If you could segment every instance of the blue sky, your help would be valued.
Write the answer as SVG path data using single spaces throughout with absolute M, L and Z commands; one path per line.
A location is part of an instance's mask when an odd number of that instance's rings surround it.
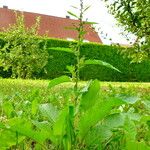
M 89 21 L 93 21 L 98 23 L 96 26 L 96 28 L 102 40 L 105 44 L 110 44 L 111 42 L 116 43 L 127 44 L 126 38 L 123 36 L 119 34 L 122 32 L 120 27 L 119 29 L 115 24 L 116 22 L 113 16 L 108 13 L 104 3 L 100 0 L 84 0 L 85 4 L 86 5 L 90 5 L 91 7 L 87 12 L 85 16 L 86 19 L 87 17 Z M 2 5 L 6 5 L 11 9 L 15 9 L 23 11 L 27 11 L 32 12 L 44 14 L 55 16 L 64 17 L 67 15 L 67 11 L 69 10 L 73 12 L 74 11 L 76 11 L 70 5 L 77 6 L 79 5 L 79 0 L 1 0 L 0 3 L 0 7 L 4 6 Z M 105 34 L 107 34 L 107 37 L 105 40 L 104 37 L 106 37 Z M 103 31 L 103 35 L 102 36 L 101 31 Z M 112 41 L 109 40 L 111 37 Z

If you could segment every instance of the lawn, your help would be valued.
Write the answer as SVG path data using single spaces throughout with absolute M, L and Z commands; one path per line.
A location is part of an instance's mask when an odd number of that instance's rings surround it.
M 34 80 L 12 79 L 0 79 L 0 92 L 1 94 L 10 95 L 14 93 L 15 92 L 19 92 L 23 94 L 30 92 L 32 90 L 40 90 L 41 93 L 45 93 L 45 94 L 49 92 L 48 85 L 50 81 L 48 80 Z M 103 90 L 106 90 L 110 88 L 119 89 L 121 88 L 122 89 L 136 91 L 143 93 L 147 93 L 147 95 L 150 91 L 150 83 L 136 82 L 100 82 L 100 84 Z M 57 90 L 60 89 L 68 88 L 69 87 L 73 87 L 73 83 L 66 83 L 59 86 L 58 85 Z M 80 86 L 82 86 L 86 84 L 88 82 L 82 81 L 80 82 Z
M 60 94 L 63 100 L 65 96 L 66 95 L 64 94 L 68 92 L 68 89 L 72 89 L 74 85 L 74 83 L 64 83 L 53 88 L 55 89 L 52 90 L 48 88 L 49 80 L 36 80 L 10 79 L 0 79 L 0 97 L 15 97 L 18 95 L 22 97 L 27 97 L 33 95 L 37 95 L 40 97 L 41 101 L 47 102 L 51 101 L 55 101 L 56 97 L 59 97 Z M 150 99 L 150 83 L 146 83 L 128 82 L 100 82 L 101 89 L 105 95 L 106 94 L 113 95 L 126 93 L 128 95 L 132 95 L 137 96 L 137 95 L 145 99 L 145 97 L 149 99 Z M 83 87 L 88 82 L 82 81 L 79 83 L 80 87 Z

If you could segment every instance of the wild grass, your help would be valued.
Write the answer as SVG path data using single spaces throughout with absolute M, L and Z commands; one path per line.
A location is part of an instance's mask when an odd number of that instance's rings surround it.
M 41 89 L 39 90 L 43 91 L 47 90 L 48 85 L 50 81 L 51 80 L 35 80 L 13 79 L 0 79 L 0 92 L 2 92 L 6 94 L 10 94 L 14 92 L 15 91 L 23 92 L 27 92 L 28 90 L 35 89 Z M 149 82 L 145 83 L 147 82 L 100 82 L 101 87 L 105 89 L 106 88 L 110 87 L 110 86 L 114 88 L 121 88 L 121 87 L 126 89 L 129 88 L 133 88 L 133 90 L 140 90 L 138 89 L 145 90 L 150 90 L 150 84 Z M 60 86 L 57 87 L 60 88 L 65 88 L 70 87 L 74 84 L 72 83 L 65 83 Z M 82 86 L 86 84 L 88 82 L 84 81 L 80 81 L 80 86 Z
M 19 149 L 23 149 L 22 146 L 26 149 L 30 149 L 34 140 L 37 140 L 36 146 L 38 146 L 39 139 L 43 136 L 42 132 L 47 134 L 50 132 L 48 127 L 48 133 L 46 128 L 42 129 L 41 133 L 37 126 L 36 131 L 32 128 L 26 128 L 26 124 L 28 126 L 34 125 L 31 123 L 48 123 L 47 116 L 47 112 L 50 116 L 51 112 L 54 116 L 56 108 L 60 112 L 64 110 L 69 102 L 69 100 L 73 99 L 74 93 L 73 94 L 74 83 L 65 83 L 58 85 L 51 89 L 48 86 L 50 81 L 46 80 L 32 80 L 10 79 L 0 79 L 0 118 L 4 126 L 9 120 L 13 123 L 10 122 L 10 126 L 16 124 L 13 129 L 15 128 L 16 132 L 16 133 L 8 131 L 3 129 L 0 130 L 1 138 L 0 136 L 0 141 L 3 141 L 4 145 L 0 142 L 0 148 L 6 147 L 10 147 L 15 150 L 17 146 Z M 99 111 L 107 110 L 107 106 L 106 103 L 112 102 L 115 103 L 115 98 L 119 97 L 128 102 L 126 105 L 122 105 L 118 108 L 117 106 L 109 109 L 108 117 L 102 118 L 109 122 L 110 126 L 108 125 L 107 129 L 103 130 L 103 124 L 99 129 L 99 133 L 95 135 L 88 134 L 90 141 L 92 137 L 95 137 L 101 135 L 101 144 L 103 147 L 103 149 L 118 150 L 124 146 L 124 142 L 121 138 L 125 136 L 119 132 L 126 129 L 126 123 L 121 130 L 119 126 L 116 130 L 111 131 L 112 136 L 107 136 L 107 142 L 105 142 L 107 133 L 112 125 L 112 119 L 114 124 L 117 120 L 117 124 L 120 123 L 120 119 L 114 118 L 113 113 L 119 114 L 120 112 L 119 117 L 128 115 L 132 118 L 132 111 L 135 111 L 133 115 L 137 115 L 143 117 L 147 116 L 150 114 L 149 110 L 150 106 L 150 83 L 130 83 L 108 82 L 100 82 L 101 88 L 93 85 L 94 89 L 89 89 L 89 97 L 84 94 L 88 92 L 83 93 L 81 100 L 87 100 L 86 104 L 87 103 L 94 100 L 96 104 L 92 107 L 93 111 L 97 109 L 94 116 L 97 116 L 98 112 L 101 114 Z M 140 141 L 144 139 L 145 143 L 149 146 L 150 145 L 149 134 L 150 134 L 146 124 L 143 125 L 138 119 L 138 124 L 136 121 L 137 138 Z M 21 134 L 18 136 L 22 138 L 22 134 L 30 137 L 31 139 L 27 138 L 22 141 L 18 141 L 21 143 L 16 142 L 16 134 L 17 133 Z M 94 94 L 94 90 L 98 91 L 100 97 L 96 99 L 92 99 Z M 48 149 L 56 149 L 49 142 L 45 142 Z M 80 81 L 79 84 L 79 88 L 84 86 L 87 82 Z M 94 130 L 98 126 L 94 126 L 90 133 L 95 134 Z M 31 133 L 35 134 L 38 132 L 37 138 L 35 139 Z M 129 120 L 127 123 L 127 128 L 131 123 Z M 58 121 L 58 130 L 61 126 Z M 90 107 L 88 116 L 91 114 Z M 92 82 L 97 85 L 97 81 Z M 92 117 L 91 119 L 96 119 L 96 117 Z M 27 119 L 27 123 L 23 121 Z M 41 149 L 44 149 L 43 144 Z M 81 131 L 86 128 L 85 126 Z M 129 129 L 126 130 L 130 133 Z M 42 114 L 46 115 L 46 116 L 42 116 Z M 23 128 L 22 127 L 23 124 L 25 124 Z M 13 136 L 11 140 L 9 138 Z M 10 140 L 13 143 L 10 144 Z M 103 104 L 101 107 L 101 102 Z M 98 103 L 100 105 L 97 107 Z M 83 125 L 89 124 L 88 123 L 84 124 Z M 80 144 L 75 146 L 80 146 Z M 105 102 L 102 100 L 106 100 Z M 109 117 L 111 118 L 109 121 Z M 82 122 L 82 118 L 80 121 Z M 74 128 L 76 129 L 76 125 Z M 117 137 L 121 135 L 121 137 Z M 88 137 L 86 140 L 88 141 Z M 10 145 L 8 146 L 8 142 Z M 134 143 L 135 145 L 138 143 Z
M 64 83 L 58 86 L 57 86 L 52 90 L 48 89 L 49 80 L 31 80 L 13 79 L 0 79 L 0 95 L 7 96 L 11 96 L 15 94 L 15 93 L 19 93 L 23 96 L 25 96 L 29 94 L 34 91 L 38 91 L 39 93 L 39 94 L 43 100 L 47 101 L 49 98 L 50 93 L 54 93 L 56 94 L 60 91 L 70 88 L 73 88 L 74 84 L 75 83 Z M 120 93 L 134 94 L 134 95 L 138 94 L 139 95 L 150 96 L 150 83 L 128 82 L 100 82 L 101 88 L 104 93 L 110 94 L 115 93 L 115 94 Z M 88 82 L 84 81 L 80 81 L 79 86 L 81 87 L 83 86 Z

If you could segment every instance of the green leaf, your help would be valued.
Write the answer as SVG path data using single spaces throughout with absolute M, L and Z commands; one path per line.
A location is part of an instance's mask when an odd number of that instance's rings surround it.
M 48 88 L 51 88 L 62 83 L 67 82 L 71 82 L 71 78 L 67 76 L 63 76 L 56 78 L 50 81 L 49 86 L 48 84 Z
M 67 13 L 76 18 L 79 19 L 79 17 L 75 14 L 69 11 L 67 11 Z
M 2 127 L 4 129 L 13 132 L 11 133 L 16 133 L 16 132 L 20 135 L 25 136 L 36 141 L 40 143 L 44 142 L 49 136 L 49 134 L 43 131 L 36 131 L 32 128 L 32 124 L 31 122 L 21 118 L 12 118 L 14 119 L 10 119 L 6 125 L 5 127 L 0 125 L 0 129 Z
M 48 135 L 49 135 L 48 138 L 49 139 L 55 143 L 57 143 L 57 140 L 53 133 L 51 122 L 50 124 L 48 121 L 44 121 L 40 122 L 35 120 L 36 121 L 32 121 L 32 122 L 37 128 L 38 129 L 44 132 Z
M 46 132 L 50 132 L 51 128 L 51 124 L 47 121 L 44 121 L 40 122 L 36 120 L 31 122 L 38 128 L 38 129 L 48 131 Z
M 9 118 L 13 117 L 11 116 L 14 110 L 14 109 L 13 105 L 11 101 L 6 101 L 4 102 L 2 107 L 5 114 L 5 116 L 6 114 L 8 118 Z
M 102 124 L 106 126 L 107 126 L 107 128 L 111 129 L 121 127 L 125 126 L 124 125 L 126 114 L 120 113 L 114 113 L 116 114 L 112 114 L 108 116 L 104 119 Z
M 85 64 L 88 65 L 99 65 L 104 66 L 108 68 L 110 68 L 119 72 L 121 72 L 119 70 L 110 64 L 100 60 L 97 60 L 93 59 L 95 60 L 88 59 L 90 60 L 85 60 Z
M 86 6 L 88 7 L 84 8 L 83 12 L 85 12 L 92 6 Z
M 60 114 L 53 127 L 54 135 L 61 136 L 62 137 L 64 135 L 65 131 L 66 123 L 67 109 L 66 109 L 62 110 L 62 112 Z
M 8 149 L 12 146 L 16 145 L 16 141 L 19 143 L 23 141 L 25 138 L 24 136 L 20 136 L 16 137 L 16 133 L 12 133 L 11 131 L 7 130 L 1 130 L 0 133 L 0 150 L 4 150 Z
M 128 113 L 119 113 L 111 114 L 104 119 L 102 124 L 106 126 L 111 129 L 120 127 L 124 127 L 124 124 L 126 124 L 126 118 L 127 116 L 130 120 L 135 121 L 139 121 L 140 119 L 140 115 L 135 113 L 130 113 L 126 112 Z
M 131 141 L 127 139 L 126 146 L 126 150 L 150 150 L 150 147 L 146 145 L 144 141 L 141 142 Z
M 73 8 L 78 9 L 76 6 L 70 6 Z
M 37 113 L 38 107 L 39 104 L 37 99 L 36 99 L 32 101 L 32 115 L 35 115 Z
M 58 117 L 59 116 L 59 112 L 56 107 L 55 108 L 52 104 L 48 103 L 45 103 L 47 104 L 43 104 L 39 105 L 39 109 L 42 115 L 48 119 L 51 123 L 54 123 Z
M 125 102 L 129 104 L 133 104 L 137 102 L 139 99 L 140 101 L 140 97 L 136 96 L 120 96 L 121 99 L 125 101 Z
M 94 127 L 93 127 L 86 136 L 85 139 L 85 141 L 88 146 L 97 145 L 97 146 L 101 144 L 99 143 L 101 143 L 109 139 L 111 139 L 109 138 L 113 135 L 111 130 L 106 126 L 102 125 L 98 125 Z
M 111 111 L 114 106 L 119 106 L 126 103 L 121 100 L 122 99 L 116 98 L 108 98 L 110 99 L 99 101 L 101 100 L 97 99 L 98 102 L 92 107 L 87 111 L 81 115 L 79 123 L 79 134 L 81 139 L 83 139 L 89 131 L 91 127 L 95 126 L 98 122 L 105 118 Z
M 150 115 L 146 116 L 142 116 L 140 121 L 143 122 L 145 122 L 150 121 Z
M 94 105 L 95 105 L 95 103 L 98 99 L 100 88 L 99 81 L 97 80 L 95 80 L 91 82 L 87 90 L 88 91 L 85 91 L 82 95 L 80 103 L 80 108 L 84 110 L 84 111 L 90 108 Z
M 127 116 L 125 119 L 125 122 L 124 127 L 123 127 L 126 132 L 126 138 L 130 141 L 135 141 L 137 132 L 136 131 L 136 127 L 133 121 Z

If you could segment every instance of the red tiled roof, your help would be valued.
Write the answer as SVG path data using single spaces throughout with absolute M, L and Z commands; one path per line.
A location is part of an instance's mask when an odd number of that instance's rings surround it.
M 27 12 L 23 12 L 25 19 L 25 23 L 27 27 L 28 27 L 32 26 L 35 22 L 36 17 L 39 16 L 41 17 L 39 32 L 38 30 L 39 35 L 45 35 L 47 31 L 48 33 L 48 37 L 64 39 L 70 38 L 75 39 L 77 38 L 77 31 L 69 30 L 65 28 L 70 27 L 72 27 L 74 23 L 75 24 L 77 24 L 80 22 L 77 20 L 75 20 L 67 18 L 63 18 L 59 17 L 51 16 L 40 14 Z M 7 27 L 11 24 L 14 24 L 16 20 L 14 10 L 9 9 L 5 8 L 0 8 L 0 29 L 4 28 L 2 27 L 9 28 Z M 92 27 L 91 25 L 87 24 L 85 27 L 85 29 L 87 33 L 84 38 L 86 40 L 93 42 L 97 42 L 102 43 L 102 42 L 98 35 Z

